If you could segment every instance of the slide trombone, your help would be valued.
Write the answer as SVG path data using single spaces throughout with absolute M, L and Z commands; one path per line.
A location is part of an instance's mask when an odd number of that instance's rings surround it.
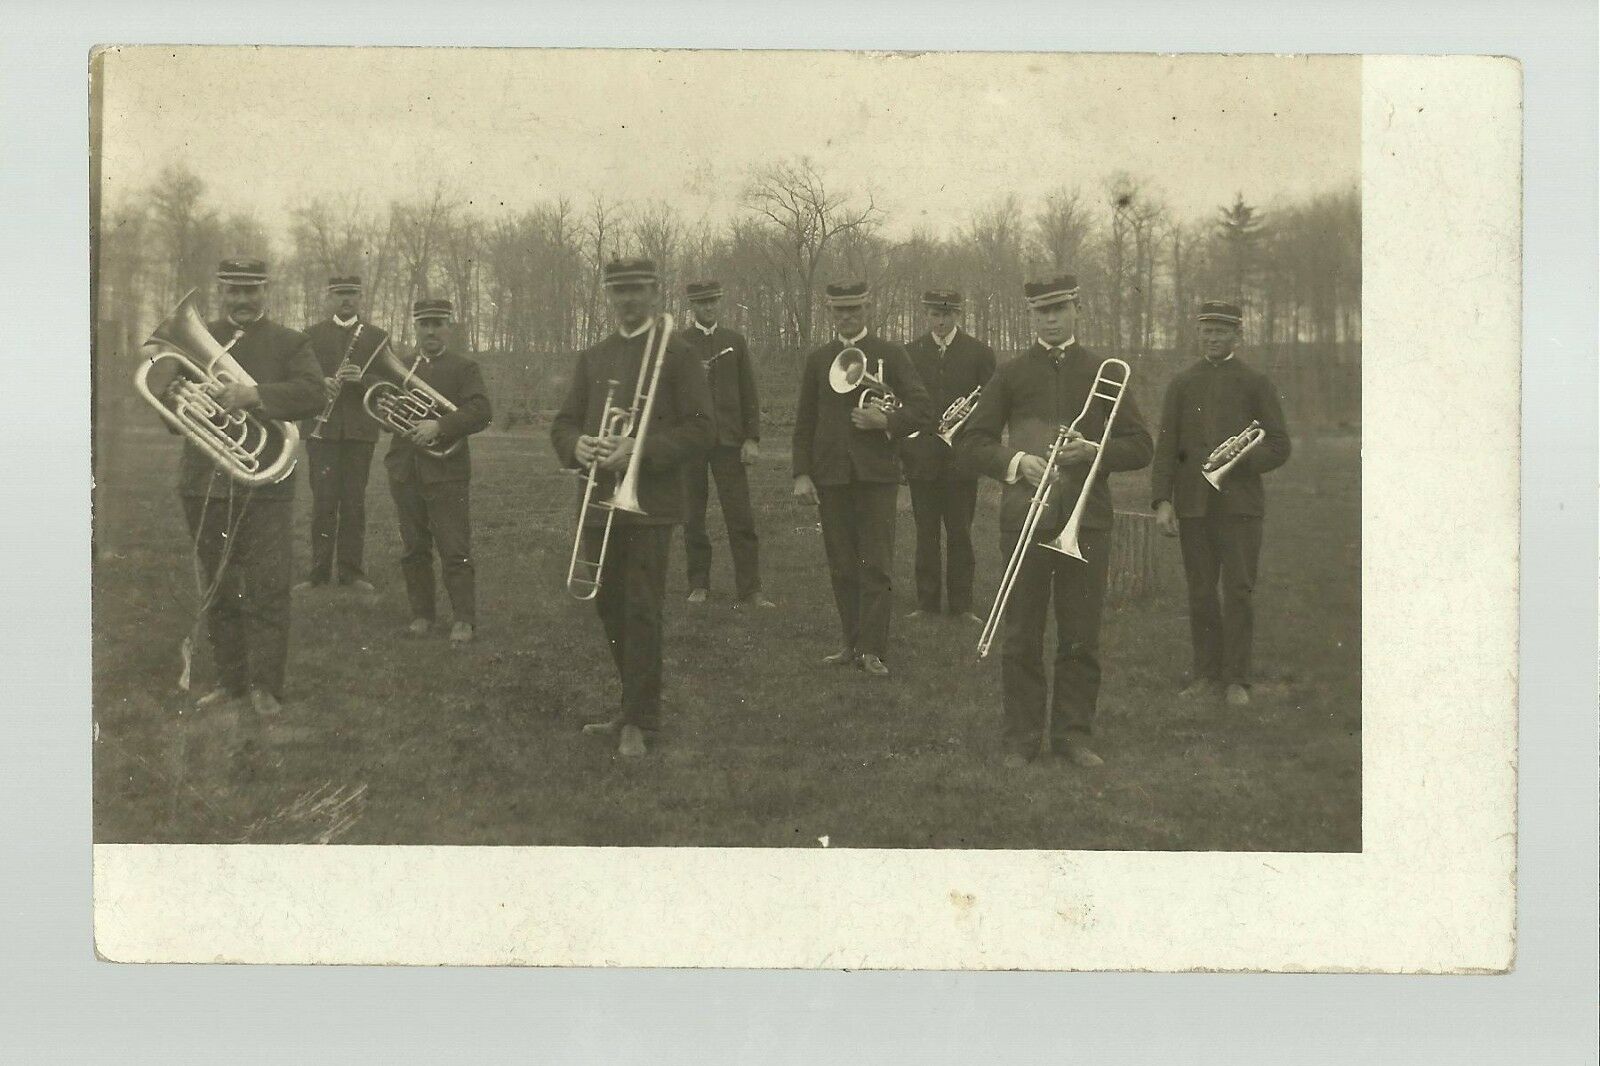
M 1221 491 L 1221 481 L 1238 462 L 1264 439 L 1265 433 L 1258 420 L 1253 420 L 1244 430 L 1226 440 L 1211 453 L 1202 466 L 1202 477 L 1216 490 Z
M 586 483 L 566 581 L 568 592 L 579 600 L 592 600 L 599 592 L 616 512 L 621 511 L 645 514 L 637 496 L 641 459 L 668 344 L 674 329 L 674 318 L 664 313 L 653 321 L 647 332 L 633 399 L 629 409 L 612 405 L 620 382 L 609 380 L 598 433 L 598 453 L 585 472 Z M 631 435 L 635 439 L 627 467 L 610 499 L 596 499 L 601 458 L 610 451 L 611 443 Z M 597 552 L 592 558 L 583 556 L 585 528 L 592 513 L 605 515 Z
M 1077 541 L 1079 525 L 1116 415 L 1131 371 L 1127 363 L 1117 358 L 1103 361 L 1079 414 L 1070 425 L 1060 427 L 1045 459 L 1046 470 L 1035 489 L 1016 545 L 1008 561 L 993 605 L 980 637 L 977 650 L 980 660 L 988 655 L 1024 560 L 1039 525 L 1050 506 L 1052 494 L 1060 473 L 1059 464 L 1060 452 L 1070 441 L 1082 438 L 1078 427 L 1092 410 L 1097 400 L 1110 403 L 1099 441 L 1093 443 L 1095 455 L 1074 508 L 1060 535 L 1041 545 L 1083 560 Z

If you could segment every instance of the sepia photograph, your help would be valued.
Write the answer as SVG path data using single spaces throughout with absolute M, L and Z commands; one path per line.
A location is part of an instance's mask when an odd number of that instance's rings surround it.
M 1360 57 L 108 46 L 92 56 L 93 824 L 97 844 L 409 845 L 1331 853 L 1362 852 L 1362 85 Z

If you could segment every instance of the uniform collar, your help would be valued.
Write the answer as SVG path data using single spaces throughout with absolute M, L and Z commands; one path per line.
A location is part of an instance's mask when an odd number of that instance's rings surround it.
M 359 315 L 353 315 L 348 319 L 342 319 L 335 315 L 332 319 L 333 323 L 341 328 L 349 329 L 356 325 L 359 321 Z
M 854 346 L 859 344 L 868 334 L 868 329 L 864 327 L 855 336 L 848 338 L 835 334 L 836 338 L 842 343 L 848 346 Z
M 449 354 L 449 350 L 447 346 L 435 355 L 429 356 L 422 352 L 419 347 L 417 354 L 417 362 L 421 364 L 428 364 L 434 361 L 440 360 Z
M 643 322 L 631 332 L 624 329 L 619 325 L 617 331 L 618 334 L 622 339 L 629 340 L 633 339 L 647 332 L 653 324 L 653 316 L 647 316 Z
M 1206 356 L 1202 356 L 1203 361 L 1212 366 L 1220 366 L 1233 360 L 1235 353 L 1231 350 L 1223 359 L 1213 360 Z
M 953 326 L 948 334 L 942 339 L 936 334 L 929 333 L 935 344 L 942 354 L 950 347 L 959 331 L 959 326 Z
M 706 336 L 711 336 L 715 331 L 718 325 L 714 324 L 708 326 L 700 322 L 697 316 L 693 320 L 693 327 Z
M 247 330 L 253 326 L 264 321 L 266 317 L 265 310 L 248 321 L 241 323 L 237 321 L 230 315 L 225 317 L 224 321 L 228 326 L 242 331 Z
M 1043 339 L 1036 336 L 1036 345 L 1049 357 L 1059 365 L 1060 361 L 1065 357 L 1066 351 L 1076 343 L 1075 335 L 1059 346 L 1052 346 L 1046 343 Z

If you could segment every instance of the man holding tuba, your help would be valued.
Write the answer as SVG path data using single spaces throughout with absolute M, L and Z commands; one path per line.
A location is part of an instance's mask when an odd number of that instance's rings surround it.
M 567 395 L 552 424 L 552 444 L 563 467 L 585 472 L 597 464 L 596 494 L 610 497 L 628 469 L 636 447 L 640 451 L 635 484 L 638 512 L 617 508 L 608 511 L 612 529 L 604 553 L 598 548 L 607 517 L 605 507 L 588 507 L 580 517 L 579 543 L 589 558 L 605 560 L 592 595 L 621 681 L 621 712 L 613 719 L 584 726 L 585 734 L 617 739 L 620 756 L 643 757 L 659 730 L 662 681 L 663 604 L 672 528 L 684 520 L 683 466 L 700 461 L 716 439 L 705 372 L 698 355 L 674 332 L 662 347 L 657 332 L 667 326 L 658 312 L 659 284 L 656 265 L 648 259 L 622 259 L 606 264 L 602 281 L 616 331 L 577 356 Z M 649 357 L 659 349 L 659 363 Z
M 736 602 L 741 606 L 772 607 L 773 603 L 762 594 L 759 567 L 759 540 L 755 525 L 746 469 L 759 459 L 760 411 L 753 368 L 745 336 L 718 323 L 724 289 L 718 281 L 702 281 L 686 286 L 692 319 L 681 332 L 684 340 L 695 350 L 706 372 L 717 439 L 707 455 L 686 465 L 687 517 L 684 538 L 690 603 L 703 603 L 708 596 L 713 549 L 705 526 L 710 483 L 713 478 L 726 525 L 735 579 Z
M 916 529 L 915 573 L 919 608 L 911 616 L 937 616 L 944 607 L 952 617 L 981 622 L 972 612 L 975 562 L 971 534 L 977 498 L 977 476 L 954 461 L 953 448 L 936 432 L 923 432 L 903 442 L 901 452 L 907 474 Z M 930 290 L 922 298 L 929 329 L 906 348 L 929 394 L 933 411 L 943 412 L 989 382 L 997 363 L 992 349 L 960 329 L 961 293 L 951 290 Z
M 326 406 L 316 419 L 301 423 L 301 434 L 306 444 L 312 497 L 311 532 L 311 564 L 307 578 L 296 587 L 296 592 L 323 586 L 333 581 L 362 593 L 374 592 L 364 570 L 365 499 L 372 458 L 379 435 L 379 424 L 363 409 L 360 383 L 363 369 L 387 338 L 387 332 L 361 319 L 359 309 L 363 285 L 358 275 L 331 276 L 326 287 L 330 316 L 306 328 L 324 375 Z
M 414 421 L 405 430 L 388 424 L 393 436 L 384 461 L 396 510 L 402 545 L 401 565 L 411 616 L 407 635 L 421 638 L 431 631 L 435 618 L 434 551 L 439 555 L 443 583 L 452 607 L 451 643 L 461 645 L 475 639 L 475 571 L 471 556 L 470 484 L 471 460 L 466 438 L 491 424 L 491 407 L 477 362 L 449 350 L 453 303 L 446 299 L 422 299 L 414 302 L 412 315 L 417 335 L 418 355 L 403 362 L 406 372 L 399 386 L 417 380 L 450 404 Z
M 217 686 L 197 701 L 201 708 L 216 709 L 247 696 L 255 713 L 267 717 L 280 711 L 288 654 L 292 552 L 290 540 L 294 482 L 292 474 L 274 482 L 242 488 L 190 439 L 185 444 L 180 461 L 179 492 L 206 584 L 211 590 L 206 609 L 207 630 L 217 676 Z M 236 257 L 222 261 L 215 276 L 224 317 L 206 324 L 206 329 L 255 383 L 225 382 L 213 397 L 223 410 L 248 413 L 271 423 L 315 416 L 323 405 L 322 376 L 310 343 L 303 334 L 269 319 L 264 310 L 269 277 L 264 260 Z
M 1108 476 L 1099 477 L 1089 486 L 1077 539 L 1081 560 L 1042 545 L 1063 530 L 1099 449 L 1104 473 L 1140 469 L 1150 462 L 1153 445 L 1130 394 L 1124 397 L 1107 433 L 1104 411 L 1094 411 L 1060 449 L 1054 472 L 1044 458 L 1062 429 L 1094 406 L 1085 402 L 1097 382 L 1100 360 L 1076 340 L 1078 282 L 1071 274 L 1025 284 L 1024 292 L 1037 336 L 1033 345 L 997 371 L 985 389 L 958 445 L 963 463 L 1004 483 L 1000 518 L 1002 554 L 1014 553 L 1030 503 L 1042 478 L 1057 477 L 1048 509 L 1035 531 L 1035 543 L 1025 549 L 1003 620 L 1002 684 L 1006 767 L 1019 769 L 1037 754 L 1059 754 L 1081 767 L 1099 766 L 1103 760 L 1089 747 L 1100 685 L 1099 638 L 1113 515 Z M 1044 666 L 1044 633 L 1053 597 L 1057 636 L 1053 682 L 1048 691 Z
M 1285 464 L 1292 450 L 1277 389 L 1263 373 L 1244 364 L 1235 353 L 1242 336 L 1242 309 L 1233 303 L 1206 301 L 1197 315 L 1202 358 L 1173 378 L 1166 391 L 1152 478 L 1152 501 L 1161 533 L 1179 538 L 1188 589 L 1194 673 L 1180 695 L 1187 699 L 1224 693 L 1230 706 L 1248 705 L 1253 624 L 1252 596 L 1261 546 L 1265 496 L 1260 476 Z M 1212 485 L 1205 476 L 1212 452 L 1234 450 L 1238 460 Z M 1260 441 L 1250 447 L 1243 431 L 1258 422 Z M 1220 448 L 1236 436 L 1231 449 Z M 1231 456 L 1218 454 L 1219 465 Z
M 806 356 L 799 385 L 792 458 L 795 497 L 819 507 L 824 547 L 842 632 L 840 649 L 822 660 L 828 665 L 853 665 L 873 676 L 888 676 L 886 658 L 892 606 L 891 583 L 896 506 L 901 470 L 892 439 L 935 428 L 926 390 L 903 348 L 872 333 L 867 327 L 868 287 L 864 282 L 827 285 L 826 294 L 835 336 Z

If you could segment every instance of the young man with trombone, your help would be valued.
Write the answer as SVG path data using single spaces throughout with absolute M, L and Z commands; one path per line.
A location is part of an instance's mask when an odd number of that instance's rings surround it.
M 363 283 L 358 275 L 331 276 L 327 285 L 329 316 L 305 330 L 323 370 L 327 404 L 317 418 L 301 423 L 301 435 L 306 444 L 312 500 L 310 572 L 294 590 L 298 592 L 328 585 L 332 581 L 362 593 L 374 592 L 364 570 L 365 498 L 372 458 L 379 435 L 379 425 L 363 408 L 359 383 L 367 363 L 388 338 L 385 331 L 361 319 L 359 311 Z
M 1202 358 L 1172 379 L 1166 392 L 1152 478 L 1152 500 L 1158 527 L 1165 536 L 1179 538 L 1187 582 L 1193 653 L 1193 676 L 1179 694 L 1187 699 L 1224 693 L 1229 706 L 1248 705 L 1253 621 L 1252 597 L 1261 545 L 1265 498 L 1261 475 L 1282 466 L 1289 458 L 1291 446 L 1278 392 L 1266 375 L 1244 364 L 1235 353 L 1242 336 L 1242 308 L 1229 302 L 1206 301 L 1197 314 Z
M 402 545 L 401 565 L 411 616 L 406 635 L 419 638 L 430 634 L 435 620 L 434 551 L 439 555 L 443 583 L 452 607 L 451 643 L 461 645 L 474 640 L 476 619 L 475 570 L 471 555 L 470 483 L 471 461 L 467 438 L 490 425 L 491 409 L 478 363 L 449 349 L 453 304 L 448 299 L 420 299 L 412 307 L 418 350 L 414 358 L 402 359 L 389 348 L 379 354 L 369 371 L 369 384 L 361 403 L 393 436 L 384 460 L 398 519 Z
M 594 599 L 621 682 L 621 712 L 614 718 L 584 726 L 585 734 L 616 739 L 621 757 L 643 757 L 659 730 L 662 674 L 663 603 L 672 527 L 684 520 L 683 467 L 700 460 L 716 438 L 705 374 L 698 355 L 675 332 L 671 315 L 658 314 L 659 286 L 656 264 L 646 259 L 613 260 L 604 267 L 603 284 L 616 332 L 578 354 L 567 395 L 552 425 L 552 442 L 561 464 L 583 476 L 583 497 L 568 575 L 568 589 L 576 598 Z
M 200 709 L 219 709 L 248 697 L 250 707 L 259 717 L 277 715 L 283 695 L 289 640 L 294 445 L 298 438 L 292 420 L 316 415 L 323 402 L 322 376 L 310 343 L 303 334 L 273 321 L 264 312 L 269 277 L 264 260 L 224 259 L 215 274 L 224 316 L 201 326 L 190 294 L 147 341 L 147 358 L 136 381 L 143 396 L 159 408 L 170 429 L 186 437 L 179 468 L 179 492 L 203 578 L 202 606 L 217 675 L 217 686 L 197 701 Z M 178 363 L 188 368 L 162 382 Z
M 768 608 L 775 605 L 762 594 L 759 567 L 759 540 L 755 525 L 746 468 L 759 460 L 760 410 L 753 367 L 745 336 L 718 323 L 719 309 L 725 292 L 719 281 L 703 281 L 687 285 L 691 319 L 680 333 L 704 366 L 711 399 L 716 438 L 707 455 L 686 464 L 687 517 L 684 536 L 690 604 L 705 603 L 710 587 L 712 548 L 705 524 L 711 482 L 713 478 L 727 530 L 735 580 L 736 605 Z
M 794 496 L 819 507 L 824 546 L 842 632 L 841 649 L 822 660 L 828 665 L 853 665 L 873 676 L 888 676 L 886 657 L 892 605 L 891 582 L 896 505 L 901 472 L 893 441 L 917 431 L 932 431 L 933 421 L 926 391 L 905 349 L 870 332 L 866 323 L 869 294 L 865 282 L 827 285 L 826 294 L 835 336 L 808 354 L 802 369 L 793 438 Z
M 1037 339 L 1030 348 L 999 369 L 984 390 L 959 444 L 963 462 L 1004 484 L 1000 519 L 1002 550 L 1010 560 L 979 648 L 985 656 L 998 626 L 1004 625 L 1002 681 L 1006 767 L 1020 768 L 1036 755 L 1060 754 L 1079 767 L 1099 766 L 1103 760 L 1089 747 L 1100 685 L 1099 638 L 1113 514 L 1107 474 L 1142 468 L 1151 461 L 1152 441 L 1126 388 L 1130 368 L 1119 360 L 1101 360 L 1075 340 L 1078 288 L 1075 276 L 1064 275 L 1024 286 Z M 1057 636 L 1053 683 L 1047 694 L 1043 647 L 1046 621 L 1054 598 Z
M 915 576 L 918 608 L 910 617 L 937 616 L 943 607 L 953 617 L 982 623 L 972 610 L 975 559 L 971 536 L 977 496 L 977 476 L 954 461 L 953 442 L 996 367 L 994 350 L 960 329 L 961 293 L 951 290 L 930 290 L 922 296 L 929 329 L 906 347 L 929 396 L 932 409 L 945 412 L 936 431 L 912 434 L 900 448 L 909 485 L 916 530 Z

